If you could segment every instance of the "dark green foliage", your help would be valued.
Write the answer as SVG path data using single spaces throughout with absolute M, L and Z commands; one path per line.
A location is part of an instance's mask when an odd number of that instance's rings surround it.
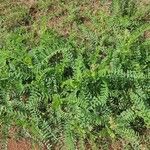
M 0 125 L 5 141 L 7 138 L 8 131 L 11 126 L 20 127 L 26 131 L 34 141 L 47 145 L 48 149 L 53 149 L 54 145 L 63 140 L 64 149 L 72 150 L 77 148 L 84 149 L 84 145 L 88 145 L 86 141 L 90 141 L 92 148 L 99 147 L 99 142 L 106 138 L 109 142 L 119 138 L 127 142 L 134 149 L 139 149 L 142 136 L 144 135 L 146 141 L 148 138 L 148 130 L 150 130 L 150 102 L 149 87 L 150 83 L 149 68 L 149 63 L 150 41 L 144 37 L 144 32 L 150 30 L 150 25 L 145 21 L 136 17 L 137 13 L 136 5 L 135 1 L 124 0 L 113 0 L 111 16 L 102 14 L 98 14 L 105 19 L 105 27 L 102 33 L 93 34 L 89 33 L 86 38 L 90 38 L 89 42 L 85 41 L 79 42 L 78 37 L 73 38 L 69 37 L 65 39 L 49 29 L 47 29 L 40 33 L 38 43 L 31 45 L 32 36 L 26 28 L 17 27 L 15 30 L 9 32 L 8 37 L 2 45 L 0 52 Z M 81 31 L 86 35 L 86 31 Z M 103 25 L 100 21 L 99 25 Z

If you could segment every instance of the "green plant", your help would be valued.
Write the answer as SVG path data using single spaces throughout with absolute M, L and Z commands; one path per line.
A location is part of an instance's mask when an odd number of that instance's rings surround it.
M 4 141 L 3 147 L 6 147 L 7 135 L 9 130 L 12 126 L 21 127 L 34 142 L 46 145 L 48 149 L 54 149 L 57 144 L 62 140 L 64 149 L 72 150 L 77 148 L 81 149 L 85 149 L 88 144 L 94 149 L 100 148 L 99 141 L 107 139 L 107 149 L 110 143 L 119 138 L 126 142 L 127 147 L 134 149 L 140 149 L 142 138 L 148 143 L 150 124 L 150 113 L 149 90 L 150 77 L 149 76 L 149 55 L 150 41 L 144 37 L 144 32 L 150 30 L 149 22 L 144 18 L 147 14 L 148 8 L 139 14 L 136 1 L 130 0 L 113 0 L 110 14 L 103 12 L 99 12 L 95 18 L 90 18 L 95 30 L 88 28 L 83 24 L 78 23 L 79 35 L 71 35 L 67 38 L 61 36 L 51 29 L 40 27 L 37 41 L 33 44 L 33 33 L 28 31 L 28 29 L 21 26 L 15 28 L 8 32 L 7 38 L 2 44 L 0 55 L 0 125 Z

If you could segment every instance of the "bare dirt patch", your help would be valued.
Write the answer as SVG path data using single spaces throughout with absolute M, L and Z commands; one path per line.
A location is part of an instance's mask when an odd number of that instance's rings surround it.
M 36 4 L 36 0 L 21 0 L 21 2 L 29 7 L 31 7 Z
M 65 36 L 69 35 L 76 32 L 78 33 L 80 32 L 79 27 L 81 25 L 90 29 L 95 30 L 94 24 L 92 23 L 91 18 L 92 18 L 99 14 L 98 13 L 102 11 L 108 14 L 110 13 L 110 11 L 109 9 L 111 4 L 111 0 L 104 4 L 97 0 L 93 0 L 92 2 L 79 3 L 73 4 L 73 2 L 68 3 L 67 7 L 64 7 L 60 6 L 56 3 L 54 3 L 50 5 L 48 10 L 48 14 L 52 16 L 48 21 L 48 28 L 50 28 L 58 32 L 60 35 Z M 77 5 L 77 10 L 76 8 L 75 12 L 70 12 L 70 7 L 71 9 L 73 5 Z
M 150 39 L 150 31 L 146 31 L 144 34 L 144 36 L 146 39 Z
M 11 139 L 8 140 L 8 148 L 7 146 L 8 150 L 31 150 L 31 143 L 28 141 L 24 139 L 25 140 L 17 141 L 15 140 L 11 138 Z M 35 150 L 37 150 L 36 148 Z
M 41 150 L 38 145 L 39 144 L 34 144 L 33 146 L 33 142 L 28 138 L 23 138 L 19 137 L 21 138 L 16 138 L 17 133 L 18 135 L 19 130 L 20 129 L 16 127 L 12 127 L 9 131 L 9 133 L 7 141 L 7 150 Z M 3 146 L 1 144 L 2 144 L 0 141 L 0 146 L 0 150 L 4 150 L 2 148 Z M 2 141 L 2 137 L 1 135 L 0 137 L 1 137 L 0 140 L 1 141 Z M 45 149 L 43 148 L 43 150 L 47 150 Z

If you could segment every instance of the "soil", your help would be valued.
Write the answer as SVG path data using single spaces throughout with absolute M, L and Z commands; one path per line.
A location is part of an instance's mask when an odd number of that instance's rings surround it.
M 40 147 L 39 149 L 39 146 L 35 144 L 34 146 L 31 142 L 31 141 L 26 139 L 16 140 L 14 138 L 10 138 L 8 141 L 7 150 L 47 150 L 46 146 L 41 149 Z
M 13 139 L 9 139 L 8 144 L 8 148 L 7 146 L 8 150 L 31 150 L 32 149 L 31 144 L 30 142 L 24 139 L 25 140 L 17 141 Z M 34 149 L 37 150 L 39 149 Z
M 37 144 L 34 144 L 34 147 L 31 141 L 29 139 L 21 138 L 17 139 L 19 138 L 16 139 L 16 135 L 19 131 L 19 128 L 15 127 L 13 127 L 9 130 L 9 134 L 7 144 L 7 150 L 41 150 L 40 148 L 39 147 Z M 0 150 L 2 150 L 2 146 L 0 142 Z M 42 150 L 46 150 L 45 148 L 43 149 Z M 1 138 L 0 141 L 2 140 Z M 1 135 L 0 137 L 2 137 Z

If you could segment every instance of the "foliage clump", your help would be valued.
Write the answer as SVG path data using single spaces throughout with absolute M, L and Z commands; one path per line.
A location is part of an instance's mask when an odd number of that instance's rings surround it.
M 91 149 L 98 149 L 99 147 L 108 149 L 111 143 L 118 140 L 122 141 L 122 149 L 140 149 L 143 142 L 150 143 L 150 102 L 149 87 L 150 83 L 149 68 L 149 63 L 150 41 L 144 34 L 150 30 L 149 20 L 145 18 L 149 11 L 149 7 L 146 7 L 139 12 L 140 7 L 136 1 L 132 0 L 113 0 L 110 9 L 109 13 L 101 11 L 92 18 L 90 12 L 88 17 L 92 24 L 89 29 L 85 23 L 77 24 L 77 30 L 73 31 L 66 37 L 63 36 L 49 28 L 45 24 L 45 18 L 43 24 L 38 27 L 31 22 L 32 26 L 29 28 L 22 25 L 18 25 L 11 30 L 7 26 L 2 27 L 2 31 L 7 34 L 7 38 L 2 38 L 0 54 L 0 126 L 4 141 L 3 144 L 5 146 L 10 128 L 13 126 L 20 128 L 24 131 L 24 135 L 30 138 L 35 142 L 46 145 L 48 149 L 55 149 L 59 144 L 65 149 L 73 150 L 74 149 L 86 149 L 86 145 L 90 145 Z M 76 17 L 73 11 L 70 17 Z M 35 37 L 35 31 L 39 29 Z M 146 148 L 149 149 L 149 143 Z

